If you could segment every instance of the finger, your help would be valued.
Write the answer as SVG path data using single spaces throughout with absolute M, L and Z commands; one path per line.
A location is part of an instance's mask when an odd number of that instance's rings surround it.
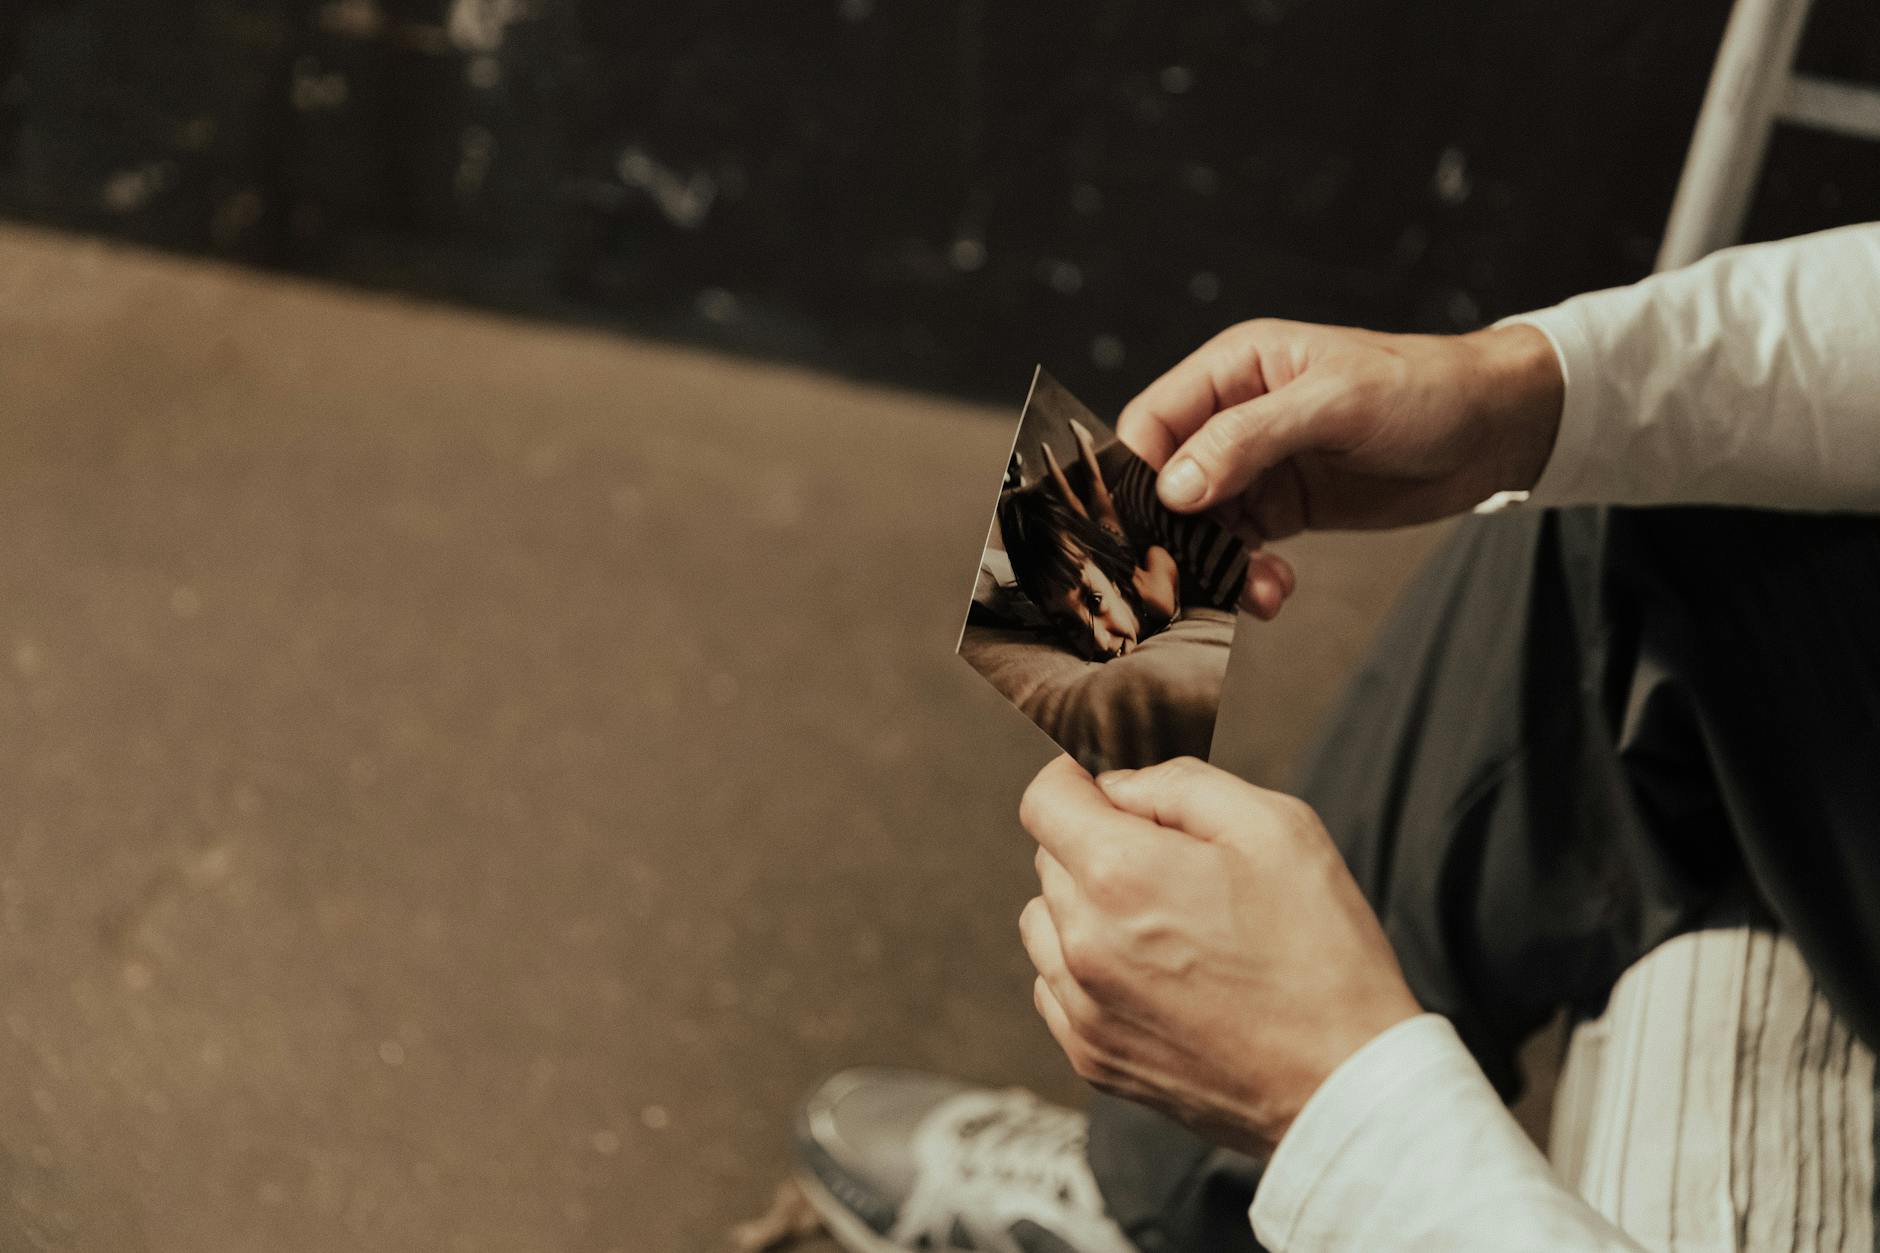
M 1270 552 L 1266 555 L 1271 559 L 1272 570 L 1280 577 L 1285 598 L 1289 598 L 1294 594 L 1297 584 L 1296 571 L 1289 559 L 1276 552 Z
M 1261 394 L 1265 387 L 1258 369 L 1249 367 L 1239 328 L 1231 328 L 1213 338 L 1151 384 L 1124 408 L 1116 424 L 1119 438 L 1158 471 L 1181 444 L 1217 412 Z
M 1047 444 L 1041 445 L 1042 453 L 1047 465 L 1048 474 L 1069 507 L 1081 516 L 1088 517 L 1088 513 L 1079 497 L 1072 491 L 1067 478 L 1051 447 Z
M 1158 478 L 1158 493 L 1165 506 L 1183 513 L 1204 510 L 1241 493 L 1255 479 L 1287 458 L 1311 446 L 1314 436 L 1313 416 L 1321 409 L 1308 384 L 1296 383 L 1225 409 L 1206 420 L 1176 451 Z
M 1090 431 L 1079 421 L 1073 418 L 1068 421 L 1079 448 L 1079 454 L 1091 480 L 1091 504 L 1099 522 L 1115 529 L 1120 535 L 1123 530 L 1112 496 L 1098 463 Z
M 1262 550 L 1250 553 L 1247 572 L 1239 602 L 1241 607 L 1263 621 L 1275 618 L 1295 586 L 1295 577 L 1289 563 L 1277 554 Z
M 1054 924 L 1061 928 L 1078 906 L 1079 894 L 1075 881 L 1061 863 L 1048 851 L 1040 847 L 1033 860 L 1040 884 L 1041 898 L 1050 912 Z
M 1063 755 L 1040 771 L 1021 798 L 1019 817 L 1024 828 L 1076 879 L 1100 848 L 1111 852 L 1119 842 L 1156 837 L 1154 825 L 1132 814 L 1119 811 L 1096 786 L 1088 773 L 1071 758 Z
M 1262 622 L 1275 619 L 1283 606 L 1283 594 L 1277 581 L 1271 574 L 1258 565 L 1250 565 L 1240 601 L 1240 607 Z
M 1032 899 L 1020 916 L 1021 942 L 1038 975 L 1052 994 L 1053 998 L 1072 1021 L 1089 1021 L 1097 1011 L 1096 1003 L 1069 972 L 1063 956 L 1059 934 L 1042 897 Z
M 1183 758 L 1142 769 L 1107 773 L 1096 784 L 1106 799 L 1119 810 L 1204 840 L 1213 840 L 1265 818 L 1278 795 L 1248 783 L 1229 773 L 1192 758 Z
M 1074 418 L 1068 418 L 1068 423 L 1079 451 L 1080 460 L 1094 477 L 1100 478 L 1091 432 L 1082 422 Z
M 1060 1048 L 1068 1057 L 1073 1059 L 1082 1052 L 1082 1041 L 1072 1025 L 1068 1015 L 1044 978 L 1041 976 L 1034 980 L 1034 1004 L 1053 1038 Z

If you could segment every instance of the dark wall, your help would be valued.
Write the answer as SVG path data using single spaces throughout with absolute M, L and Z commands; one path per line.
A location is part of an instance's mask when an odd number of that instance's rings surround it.
M 1446 331 L 1647 271 L 1727 7 L 1725 0 L 1143 0 L 668 0 L 14 0 L 0 12 L 0 212 L 320 276 L 679 336 L 901 381 L 1016 399 L 1037 360 L 1106 409 L 1223 324 L 1262 313 Z M 1753 226 L 1767 235 L 1880 214 L 1880 162 L 1874 150 L 1818 137 L 1783 136 Z M 1869 0 L 1825 0 L 1805 57 L 1820 68 L 1880 78 L 1880 20 Z

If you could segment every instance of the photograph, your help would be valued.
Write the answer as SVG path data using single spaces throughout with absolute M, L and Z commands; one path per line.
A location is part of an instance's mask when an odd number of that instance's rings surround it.
M 1207 757 L 1236 621 L 1235 603 L 1247 571 L 1245 545 L 1210 519 L 1172 514 L 1155 497 L 1155 472 L 1042 367 L 1036 372 L 1004 472 L 958 648 L 961 657 L 1075 759 L 1093 771 L 1144 766 L 1181 756 Z

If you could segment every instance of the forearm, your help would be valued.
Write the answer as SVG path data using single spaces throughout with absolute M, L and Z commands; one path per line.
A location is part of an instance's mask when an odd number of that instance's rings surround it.
M 1257 1193 L 1250 1217 L 1260 1240 L 1276 1253 L 1313 1253 L 1318 1250 L 1475 1250 L 1544 1249 L 1568 1253 L 1613 1253 L 1640 1247 L 1557 1182 L 1544 1159 L 1521 1132 L 1446 1021 L 1427 1014 L 1397 1025 L 1348 1060 L 1322 1085 L 1281 1140 Z
M 1531 495 L 1535 503 L 1711 503 L 1799 509 L 1880 511 L 1880 223 L 1728 251 L 1695 265 L 1624 288 L 1589 294 L 1514 320 L 1542 329 L 1554 344 L 1566 379 L 1564 405 L 1552 453 Z

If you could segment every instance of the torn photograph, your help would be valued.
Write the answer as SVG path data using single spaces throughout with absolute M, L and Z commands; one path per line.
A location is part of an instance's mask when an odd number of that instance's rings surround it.
M 1236 621 L 1235 606 L 1249 560 L 1243 543 L 1209 519 L 1172 514 L 1155 498 L 1155 472 L 1054 378 L 1037 370 L 999 489 L 958 651 L 967 663 L 1089 771 L 1140 767 L 1184 755 L 1207 758 Z

